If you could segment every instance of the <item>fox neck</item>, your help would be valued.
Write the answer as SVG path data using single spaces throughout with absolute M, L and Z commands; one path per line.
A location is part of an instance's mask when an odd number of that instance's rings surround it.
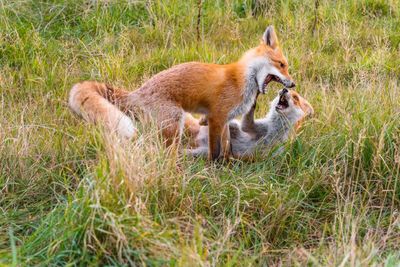
M 288 113 L 290 114 L 283 114 L 277 111 L 276 111 L 275 107 L 271 107 L 270 111 L 269 112 L 266 117 L 266 119 L 272 122 L 275 122 L 282 121 L 286 123 L 283 123 L 289 127 L 292 127 L 300 118 L 301 120 L 301 114 L 295 111 L 291 112 Z
M 296 114 L 291 114 L 285 115 L 280 113 L 275 110 L 275 107 L 272 107 L 267 115 L 265 119 L 268 125 L 268 133 L 266 137 L 265 135 L 264 142 L 269 142 L 283 141 L 287 139 L 291 130 L 295 124 L 299 119 Z
M 260 93 L 264 93 L 264 81 L 268 74 L 272 74 L 271 70 L 273 67 L 267 59 L 263 57 L 257 57 L 246 61 L 245 65 L 247 70 L 247 75 L 252 77 L 252 79 L 256 82 L 256 86 Z
M 241 90 L 242 92 L 242 99 L 241 103 L 232 110 L 229 114 L 228 120 L 232 120 L 232 119 L 249 111 L 255 100 L 257 95 L 257 92 L 262 91 L 262 88 L 265 77 L 260 77 L 264 74 L 260 62 L 256 62 L 252 61 L 248 62 L 243 62 L 242 60 L 233 64 L 238 72 L 236 76 L 240 78 L 243 82 Z

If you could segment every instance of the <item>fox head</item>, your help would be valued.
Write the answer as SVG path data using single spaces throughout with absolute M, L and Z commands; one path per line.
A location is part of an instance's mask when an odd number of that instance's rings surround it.
M 262 37 L 260 45 L 250 50 L 242 57 L 241 61 L 245 63 L 254 73 L 260 93 L 265 93 L 266 86 L 272 81 L 281 82 L 285 87 L 290 88 L 296 86 L 288 72 L 288 63 L 286 58 L 283 54 L 279 44 L 278 38 L 272 25 L 267 27 Z
M 303 120 L 308 116 L 312 115 L 314 112 L 314 110 L 310 103 L 296 92 L 292 90 L 288 91 L 285 87 L 284 89 L 280 90 L 278 95 L 271 103 L 271 112 L 277 113 L 286 117 L 288 121 L 294 124 L 296 129 L 298 129 Z

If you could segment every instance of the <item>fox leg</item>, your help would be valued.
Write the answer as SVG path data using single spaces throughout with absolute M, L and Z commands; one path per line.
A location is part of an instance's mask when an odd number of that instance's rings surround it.
M 184 131 L 187 136 L 192 137 L 196 137 L 200 130 L 200 127 L 199 120 L 193 117 L 190 113 L 186 112 L 185 111 L 184 124 Z
M 247 113 L 243 115 L 242 122 L 242 126 L 241 127 L 243 131 L 251 133 L 253 133 L 256 131 L 255 127 L 256 129 L 254 118 L 254 114 L 256 107 L 257 100 L 258 94 L 257 95 L 255 101 L 251 108 Z
M 184 113 L 182 109 L 177 107 L 168 107 L 159 112 L 157 120 L 166 144 L 167 146 L 171 146 L 173 144 L 179 145 L 183 129 L 184 123 Z
M 225 159 L 228 159 L 231 153 L 231 152 L 230 133 L 228 123 L 226 123 L 223 128 L 221 139 L 222 150 L 222 154 Z
M 208 118 L 209 128 L 209 159 L 211 160 L 215 160 L 221 157 L 221 149 L 223 148 L 222 143 L 222 137 L 225 124 L 226 120 L 225 117 L 221 117 L 219 114 L 219 118 L 210 117 Z
M 194 157 L 207 158 L 208 152 L 208 147 L 206 146 L 201 146 L 196 148 L 190 149 L 185 149 L 185 154 Z

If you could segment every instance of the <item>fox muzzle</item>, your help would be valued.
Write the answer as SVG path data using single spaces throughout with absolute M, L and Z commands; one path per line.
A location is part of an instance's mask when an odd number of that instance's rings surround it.
M 292 80 L 286 79 L 282 81 L 283 85 L 288 88 L 294 88 L 296 85 Z

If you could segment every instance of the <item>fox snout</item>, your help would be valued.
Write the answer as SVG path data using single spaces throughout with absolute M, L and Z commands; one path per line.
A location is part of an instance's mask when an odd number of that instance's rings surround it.
M 288 88 L 293 88 L 297 85 L 291 80 L 289 79 L 286 79 L 282 80 L 283 85 Z
M 280 90 L 279 95 L 281 96 L 289 92 L 288 91 L 286 88 L 284 88 Z

